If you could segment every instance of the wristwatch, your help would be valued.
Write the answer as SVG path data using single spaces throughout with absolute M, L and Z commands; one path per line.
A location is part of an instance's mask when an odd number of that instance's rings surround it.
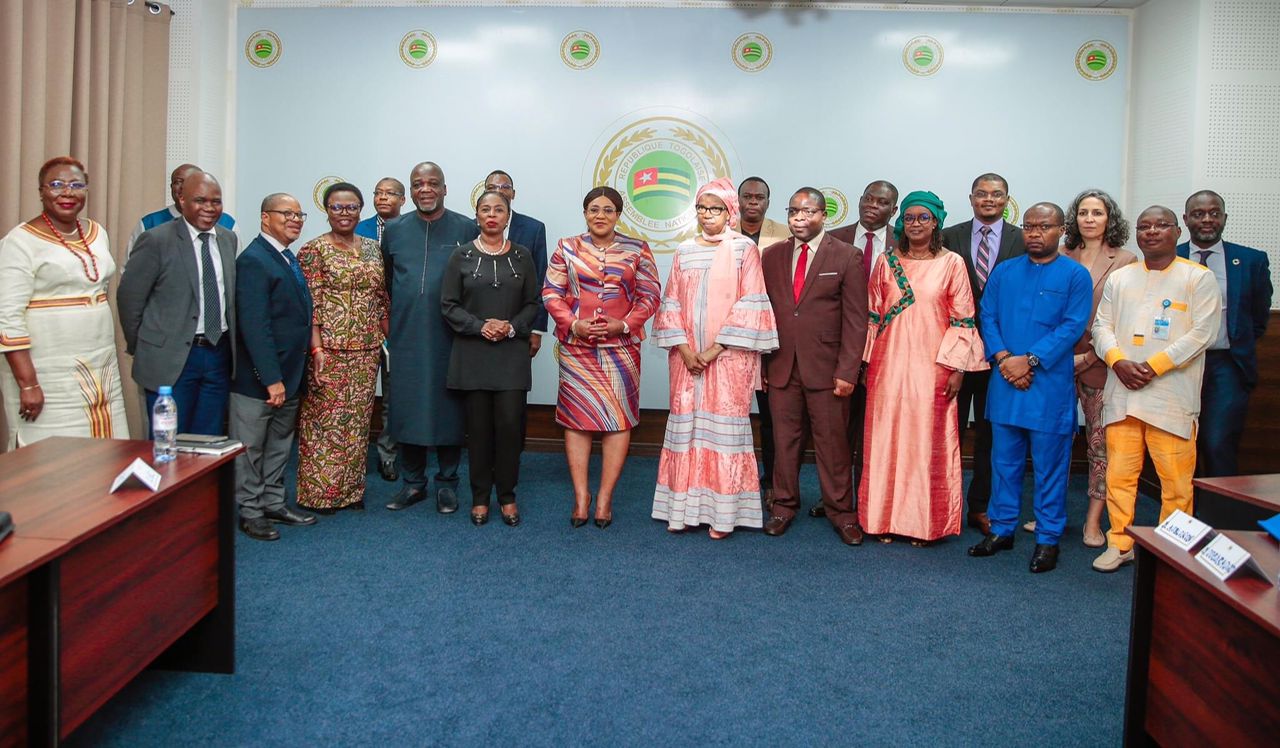
M 1034 353 L 1028 353 L 1027 356 L 1027 360 L 1030 367 L 1035 368 L 1040 365 L 1040 359 Z

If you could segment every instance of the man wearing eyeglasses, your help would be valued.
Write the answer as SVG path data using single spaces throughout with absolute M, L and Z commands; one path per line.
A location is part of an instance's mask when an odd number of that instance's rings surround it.
M 188 175 L 179 198 L 182 218 L 160 225 L 141 234 L 122 275 L 117 295 L 118 312 L 127 350 L 133 356 L 132 377 L 145 391 L 149 415 L 161 385 L 171 385 L 178 410 L 178 433 L 225 435 L 230 379 L 234 361 L 236 235 L 217 224 L 222 214 L 222 191 L 216 179 L 203 171 Z
M 1107 459 L 1107 508 L 1110 522 L 1107 550 L 1092 563 L 1095 571 L 1112 572 L 1133 560 L 1133 539 L 1124 532 L 1132 522 L 1144 452 L 1149 452 L 1161 484 L 1161 522 L 1177 509 L 1189 514 L 1193 511 L 1192 479 L 1196 463 L 1195 430 L 1201 407 L 1200 388 L 1205 365 L 1205 352 L 1221 331 L 1222 297 L 1211 269 L 1177 256 L 1176 247 L 1180 231 L 1175 213 L 1163 206 L 1153 206 L 1140 213 L 1135 224 L 1136 240 L 1144 259 L 1112 272 L 1105 283 L 1092 330 L 1095 352 L 1109 367 L 1103 398 L 1103 420 L 1106 425 Z
M 1264 334 L 1270 315 L 1272 288 L 1268 258 L 1265 252 L 1222 240 L 1227 217 L 1224 199 L 1214 191 L 1202 190 L 1187 198 L 1183 215 L 1191 240 L 1178 246 L 1178 255 L 1205 266 L 1214 274 L 1224 303 L 1221 325 L 1206 354 L 1204 377 L 1201 392 L 1201 416 L 1197 438 L 1197 472 L 1203 477 L 1238 475 L 1237 455 L 1250 395 L 1258 380 L 1256 352 L 1256 341 Z M 1201 491 L 1196 498 L 1197 516 L 1215 528 L 1256 529 L 1256 521 L 1272 514 L 1252 505 Z
M 173 202 L 167 207 L 144 216 L 135 228 L 129 239 L 126 251 L 126 259 L 132 252 L 138 238 L 142 233 L 158 226 L 178 219 L 181 215 L 179 204 L 179 199 L 184 182 L 191 175 L 202 171 L 199 167 L 193 164 L 185 163 L 175 168 L 171 174 L 170 183 L 170 191 Z M 228 213 L 223 212 L 218 220 L 218 225 L 228 230 L 233 230 L 235 223 L 234 218 Z
M 1022 225 L 1027 253 L 999 265 L 990 274 L 980 311 L 981 333 L 988 359 L 1001 375 L 990 377 L 987 414 L 993 431 L 992 454 L 993 488 L 989 511 L 991 532 L 968 551 L 970 556 L 983 557 L 1012 548 L 1020 509 L 1027 454 L 1030 448 L 1035 476 L 1034 509 L 1036 520 L 1036 545 L 1030 561 L 1030 572 L 1039 574 L 1056 568 L 1060 539 L 1067 521 L 1066 500 L 1072 438 L 1077 427 L 1073 348 L 1087 326 L 1092 305 L 1092 279 L 1085 266 L 1059 255 L 1058 248 L 1066 220 L 1060 205 L 1039 202 L 1025 212 Z
M 784 535 L 800 508 L 799 474 L 807 421 L 813 441 L 825 515 L 845 545 L 861 545 L 863 537 L 853 505 L 852 469 L 847 431 L 850 400 L 861 365 L 868 323 L 868 293 L 859 250 L 824 233 L 826 199 L 820 190 L 806 186 L 792 195 L 787 211 L 792 238 L 766 248 L 762 258 L 762 271 L 778 329 L 779 349 L 766 357 L 765 368 L 775 438 L 774 501 L 763 531 L 770 536 Z
M 539 220 L 512 210 L 507 232 L 508 240 L 529 250 L 540 280 L 545 278 L 547 267 L 547 244 L 545 224 Z M 510 203 L 514 203 L 516 192 L 513 179 L 506 171 L 495 170 L 486 177 L 484 189 L 496 191 L 504 195 Z M 541 333 L 547 330 L 548 322 L 548 313 L 541 305 L 534 320 L 530 337 L 530 356 L 536 356 L 541 346 Z
M 973 181 L 969 198 L 975 218 L 943 229 L 943 246 L 962 256 L 967 268 L 975 305 L 980 306 L 985 285 L 995 265 L 1026 253 L 1021 229 L 1003 219 L 1009 200 L 1008 182 L 999 174 L 987 173 L 979 176 Z M 967 523 L 985 536 L 991 531 L 987 510 L 991 492 L 991 428 L 986 416 L 986 400 L 991 371 L 967 372 L 957 398 L 959 425 L 962 434 L 970 422 L 970 411 L 975 435 L 973 458 L 973 474 L 967 493 L 968 510 Z
M 358 223 L 355 229 L 355 234 L 381 242 L 386 223 L 399 216 L 406 199 L 404 186 L 399 180 L 392 177 L 384 177 L 375 185 L 373 202 L 375 210 L 375 215 Z M 390 417 L 390 371 L 387 365 L 386 347 L 384 343 L 380 365 L 380 373 L 382 389 L 381 400 L 381 417 L 382 429 L 376 444 L 379 455 L 379 472 L 384 481 L 393 482 L 398 480 L 399 474 L 396 468 L 397 444 L 387 427 Z
M 291 509 L 285 502 L 284 474 L 294 438 L 300 398 L 306 389 L 306 370 L 311 333 L 313 301 L 301 269 L 289 245 L 298 239 L 305 217 L 297 200 L 289 194 L 277 193 L 265 197 L 261 205 L 261 232 L 236 259 L 236 300 L 238 316 L 254 322 L 239 328 L 236 341 L 239 364 L 233 378 L 230 408 L 230 435 L 243 443 L 246 450 L 236 457 L 236 493 L 242 531 L 252 539 L 268 541 L 280 538 L 273 524 L 308 525 L 316 523 L 315 515 Z

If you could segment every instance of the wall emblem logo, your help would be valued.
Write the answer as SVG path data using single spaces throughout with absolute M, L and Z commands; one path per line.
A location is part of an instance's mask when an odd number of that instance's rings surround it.
M 731 50 L 731 54 L 734 64 L 742 70 L 751 73 L 759 72 L 769 65 L 772 59 L 772 45 L 768 38 L 762 34 L 754 33 L 747 33 L 738 37 L 733 43 Z
M 421 29 L 416 29 L 407 33 L 402 39 L 399 46 L 400 58 L 408 67 L 418 69 L 424 68 L 433 63 L 436 58 L 438 47 L 435 39 L 428 31 Z
M 323 199 L 325 191 L 332 185 L 342 182 L 348 181 L 338 176 L 325 176 L 318 181 L 313 189 L 313 203 L 322 213 L 326 213 L 326 209 Z
M 930 76 L 934 74 L 942 67 L 944 58 L 943 47 L 937 39 L 929 36 L 917 36 L 908 41 L 904 47 L 902 57 L 904 66 L 911 73 L 920 76 Z
M 717 177 L 732 177 L 730 157 L 721 144 L 728 142 L 710 122 L 697 122 L 674 116 L 660 115 L 639 118 L 607 138 L 593 166 L 588 163 L 584 176 L 591 186 L 611 186 L 624 196 L 624 208 L 617 227 L 618 232 L 648 241 L 655 252 L 673 250 L 679 243 L 696 236 L 697 226 L 693 207 L 697 188 Z
M 849 214 L 849 202 L 844 193 L 833 187 L 819 188 L 826 200 L 826 216 L 824 220 L 824 227 L 829 228 L 841 225 Z
M 1012 224 L 1017 224 L 1020 217 L 1020 207 L 1016 200 L 1010 195 L 1005 209 L 1003 213 L 1003 219 Z
M 470 194 L 470 201 L 469 205 L 474 211 L 474 207 L 484 191 L 485 183 L 483 180 L 476 183 L 473 187 Z
M 282 52 L 282 44 L 280 38 L 274 33 L 268 30 L 259 30 L 252 33 L 248 38 L 245 45 L 245 56 L 252 65 L 262 68 L 270 67 L 278 61 Z
M 1086 79 L 1092 81 L 1104 80 L 1114 72 L 1117 62 L 1117 54 L 1115 48 L 1110 44 L 1101 40 L 1091 40 L 1082 45 L 1076 54 L 1075 65 L 1079 74 Z
M 594 35 L 587 31 L 579 30 L 570 33 L 562 41 L 560 48 L 561 58 L 565 65 L 573 69 L 582 70 L 589 68 L 596 63 L 600 56 L 600 43 Z

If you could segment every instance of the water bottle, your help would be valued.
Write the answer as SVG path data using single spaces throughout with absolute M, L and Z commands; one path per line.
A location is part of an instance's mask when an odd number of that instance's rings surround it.
M 154 462 L 158 464 L 174 460 L 177 452 L 176 447 L 178 420 L 177 405 L 172 395 L 172 388 L 168 386 L 160 386 L 158 390 L 158 396 L 152 408 L 152 428 L 154 441 L 153 452 Z

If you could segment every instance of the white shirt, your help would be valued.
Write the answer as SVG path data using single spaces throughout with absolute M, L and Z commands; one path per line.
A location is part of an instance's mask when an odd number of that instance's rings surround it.
M 205 321 L 203 317 L 204 303 L 204 283 L 202 261 L 202 243 L 199 236 L 202 232 L 183 218 L 183 222 L 191 237 L 197 272 L 197 307 L 199 315 L 195 332 L 198 336 L 206 333 Z M 226 321 L 226 303 L 227 297 L 223 274 L 222 260 L 215 227 L 204 233 L 209 233 L 209 243 L 213 266 L 220 298 L 220 317 L 219 324 L 222 332 L 226 332 L 228 328 Z
M 1209 350 L 1226 350 L 1230 348 L 1227 326 L 1228 319 L 1227 312 L 1228 287 L 1227 282 L 1227 270 L 1224 245 L 1221 239 L 1209 248 L 1202 249 L 1193 243 L 1189 243 L 1189 259 L 1193 262 L 1200 263 L 1200 257 L 1199 252 L 1205 251 L 1209 252 L 1205 259 L 1205 264 L 1213 274 L 1218 284 L 1222 300 L 1222 318 L 1217 338 L 1209 346 Z
M 282 244 L 277 238 L 265 233 L 261 233 L 260 236 L 277 250 L 283 257 L 283 253 L 288 249 L 287 245 Z M 287 257 L 285 262 L 288 262 Z

